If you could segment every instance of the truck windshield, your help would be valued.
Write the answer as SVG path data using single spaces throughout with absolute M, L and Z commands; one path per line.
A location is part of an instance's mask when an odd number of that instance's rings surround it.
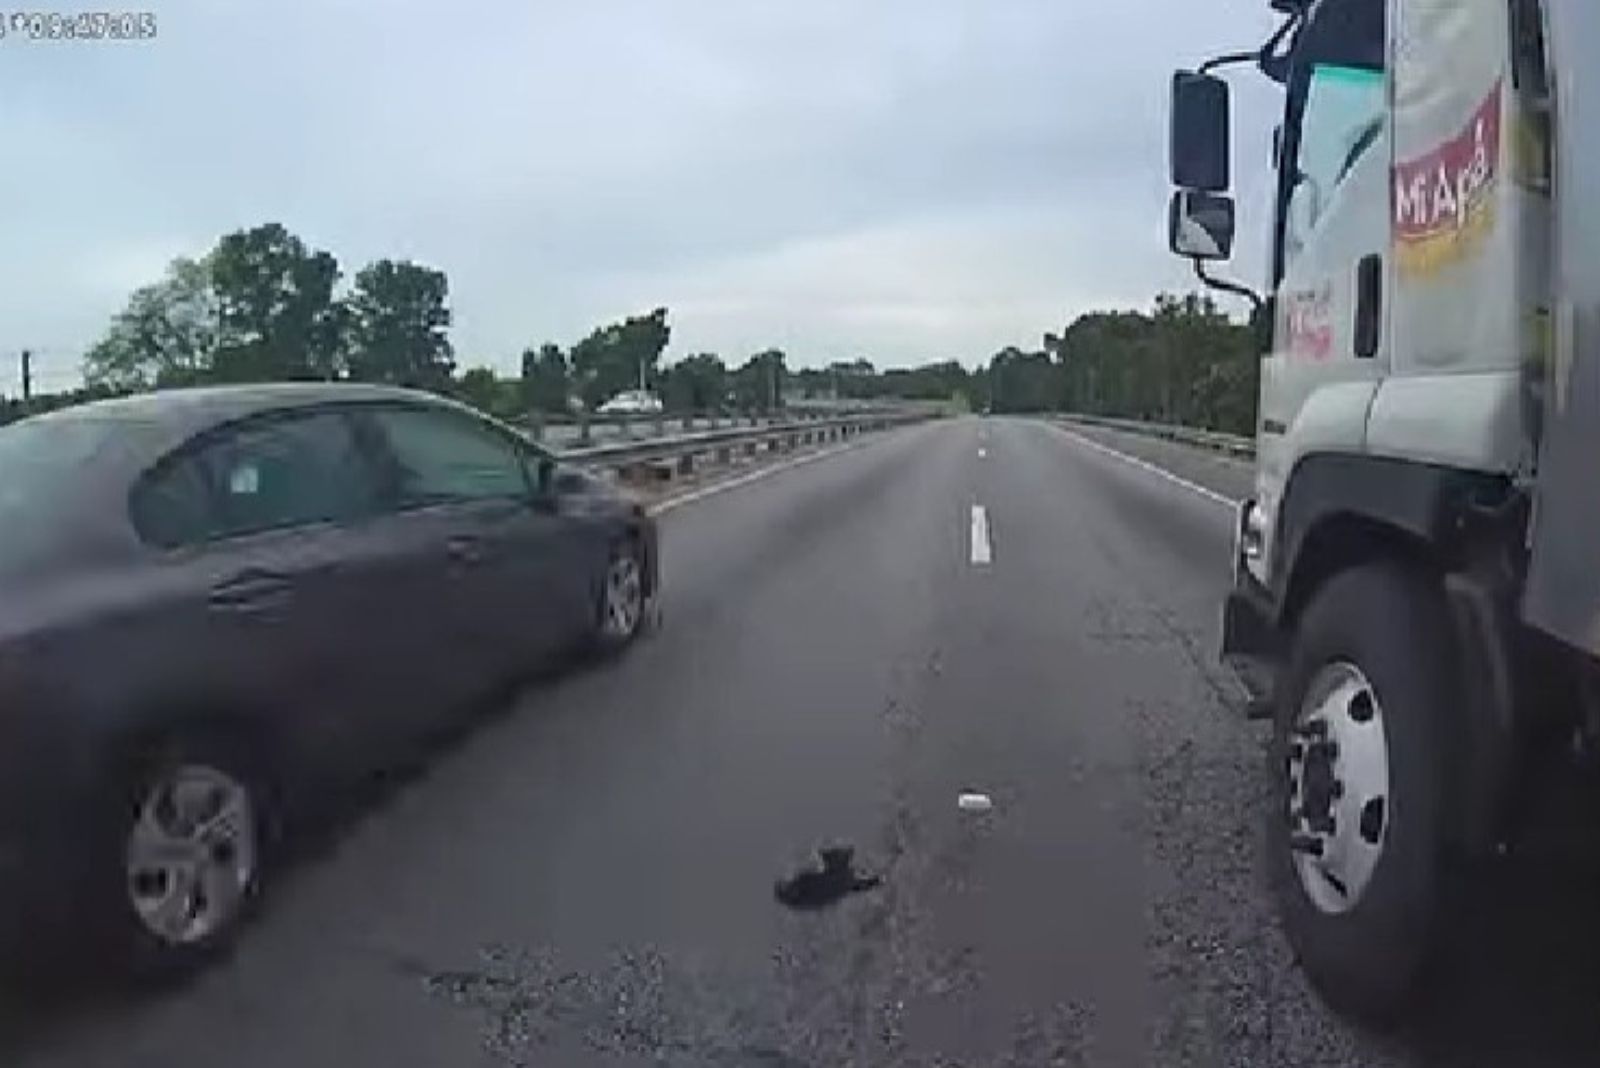
M 1280 187 L 1279 248 L 1276 269 L 1279 278 L 1297 256 L 1328 211 L 1338 187 L 1381 135 L 1385 90 L 1386 9 L 1384 0 L 1325 0 L 1299 34 L 1294 45 L 1295 69 L 1289 94 L 1287 124 L 1295 165 L 1284 168 Z
M 1313 69 L 1308 88 L 1299 142 L 1297 184 L 1291 201 L 1286 246 L 1291 261 L 1327 211 L 1339 186 L 1381 133 L 1385 98 L 1385 84 L 1382 72 L 1358 68 L 1319 64 Z

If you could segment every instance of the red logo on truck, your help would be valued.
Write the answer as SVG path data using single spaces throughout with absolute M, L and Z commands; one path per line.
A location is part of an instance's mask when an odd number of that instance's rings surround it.
M 1394 234 L 1401 265 L 1412 270 L 1425 271 L 1468 254 L 1476 239 L 1488 231 L 1493 218 L 1493 194 L 1498 173 L 1501 142 L 1501 81 L 1497 82 L 1460 134 L 1416 159 L 1394 165 Z
M 1316 288 L 1286 293 L 1281 303 L 1283 322 L 1281 329 L 1287 340 L 1289 356 L 1319 361 L 1328 359 L 1333 352 L 1332 302 L 1332 284 L 1324 283 Z

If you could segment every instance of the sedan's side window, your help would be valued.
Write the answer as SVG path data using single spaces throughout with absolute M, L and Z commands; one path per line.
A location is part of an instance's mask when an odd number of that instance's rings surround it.
M 132 495 L 130 510 L 134 527 L 145 542 L 164 548 L 173 548 L 204 543 L 216 536 L 220 525 L 218 511 L 204 467 L 191 451 L 173 458 L 144 480 Z
M 164 464 L 136 490 L 132 503 L 132 518 L 143 539 L 157 545 L 174 547 L 269 530 L 354 519 L 374 512 L 378 483 L 348 419 L 340 412 L 318 411 L 255 420 L 224 430 Z
M 395 469 L 389 475 L 399 507 L 411 508 L 449 502 L 527 497 L 530 489 L 522 458 L 513 444 L 467 417 L 448 411 L 405 408 L 375 409 L 371 415 L 387 442 Z
M 221 503 L 223 532 L 232 535 L 312 523 L 345 521 L 373 513 L 377 486 L 349 420 L 340 412 L 317 412 L 245 425 L 202 452 Z

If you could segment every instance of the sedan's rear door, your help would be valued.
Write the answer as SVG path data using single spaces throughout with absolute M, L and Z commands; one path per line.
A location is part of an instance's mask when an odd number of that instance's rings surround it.
M 160 554 L 145 577 L 152 593 L 139 640 L 155 651 L 152 661 L 175 661 L 194 687 L 263 708 L 320 763 L 347 763 L 378 759 L 402 739 L 437 693 L 430 689 L 424 620 L 444 591 L 414 559 L 423 548 L 383 525 L 376 465 L 347 413 L 337 408 L 312 408 L 276 413 L 219 428 L 163 462 L 140 483 L 131 499 L 135 525 Z

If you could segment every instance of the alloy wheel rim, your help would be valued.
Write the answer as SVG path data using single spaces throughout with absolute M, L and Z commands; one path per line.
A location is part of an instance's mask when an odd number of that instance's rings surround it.
M 155 781 L 142 799 L 126 845 L 126 879 L 129 901 L 146 930 L 169 945 L 188 945 L 206 940 L 227 927 L 238 914 L 255 880 L 258 848 L 254 806 L 248 789 L 235 778 L 211 766 L 185 765 Z
M 1384 851 L 1392 818 L 1388 755 L 1383 713 L 1372 686 L 1357 666 L 1343 661 L 1327 664 L 1312 679 L 1291 730 L 1286 753 L 1290 846 L 1296 873 L 1309 900 L 1322 913 L 1336 915 L 1354 909 L 1366 891 Z
M 638 564 L 632 555 L 624 554 L 612 561 L 607 573 L 602 624 L 609 635 L 615 638 L 626 638 L 632 635 L 642 614 L 642 578 Z

